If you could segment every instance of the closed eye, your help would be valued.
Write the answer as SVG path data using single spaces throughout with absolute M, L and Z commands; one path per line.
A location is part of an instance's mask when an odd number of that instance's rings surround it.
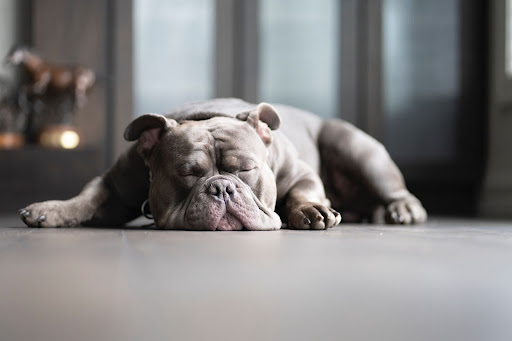
M 182 177 L 202 177 L 206 172 L 207 171 L 199 168 L 192 168 L 190 169 L 185 169 L 179 172 L 179 175 Z
M 257 169 L 258 167 L 255 166 L 255 167 L 243 169 L 240 169 L 239 172 L 249 172 Z
M 249 180 L 258 169 L 258 167 L 253 167 L 249 168 L 242 168 L 233 174 L 239 177 L 243 180 Z

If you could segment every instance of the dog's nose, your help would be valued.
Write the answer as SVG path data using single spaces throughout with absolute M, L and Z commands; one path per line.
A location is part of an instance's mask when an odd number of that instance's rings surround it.
M 215 196 L 219 198 L 225 198 L 232 197 L 235 192 L 235 185 L 231 182 L 228 180 L 223 179 L 219 179 L 214 181 L 208 186 L 207 191 L 208 194 Z

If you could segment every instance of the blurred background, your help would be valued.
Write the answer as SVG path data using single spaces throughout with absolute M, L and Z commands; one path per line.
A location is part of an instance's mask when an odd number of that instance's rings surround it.
M 339 117 L 355 124 L 381 141 L 404 173 L 409 188 L 420 198 L 431 213 L 454 215 L 512 217 L 512 43 L 512 13 L 509 0 L 456 0 L 0 0 L 0 56 L 6 56 L 14 45 L 30 46 L 49 62 L 65 65 L 81 64 L 96 71 L 96 83 L 89 94 L 87 102 L 75 115 L 73 123 L 81 141 L 75 149 L 67 150 L 28 143 L 19 148 L 0 150 L 0 211 L 12 211 L 35 201 L 69 197 L 76 194 L 88 180 L 106 170 L 128 145 L 121 137 L 125 127 L 135 116 L 148 112 L 162 113 L 184 102 L 219 97 L 237 97 L 253 102 L 263 101 L 289 104 L 310 110 L 323 117 Z M 10 83 L 21 82 L 25 76 L 18 68 L 4 64 L 0 68 L 0 77 Z

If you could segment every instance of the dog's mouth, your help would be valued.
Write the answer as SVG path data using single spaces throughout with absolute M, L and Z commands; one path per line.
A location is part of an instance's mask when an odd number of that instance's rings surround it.
M 214 205 L 208 202 L 204 208 L 202 217 L 197 220 L 195 225 L 197 229 L 205 230 L 228 231 L 238 231 L 246 229 L 246 226 L 250 226 L 257 217 L 255 216 L 254 207 L 249 207 L 241 205 L 236 202 L 228 201 L 224 202 L 218 202 Z
M 226 176 L 215 176 L 204 182 L 198 190 L 192 195 L 188 204 L 185 216 L 190 227 L 195 230 L 208 230 L 231 231 L 242 230 L 254 225 L 258 224 L 260 212 L 259 207 L 255 200 L 255 197 L 250 188 L 243 184 L 239 180 Z
M 244 228 L 243 223 L 237 218 L 233 215 L 227 212 L 226 213 L 219 221 L 215 229 L 215 230 L 220 231 L 232 231 L 243 230 Z

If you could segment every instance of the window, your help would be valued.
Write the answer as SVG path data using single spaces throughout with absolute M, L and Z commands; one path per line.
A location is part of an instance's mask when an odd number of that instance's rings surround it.
M 214 0 L 134 0 L 134 107 L 136 116 L 148 112 L 164 113 L 176 106 L 190 101 L 206 99 L 212 97 L 214 92 L 213 85 L 214 64 L 215 4 Z
M 340 2 L 336 0 L 300 0 L 296 1 L 288 0 L 260 0 L 259 40 L 259 94 L 260 100 L 287 104 L 310 110 L 324 117 L 339 117 L 338 101 L 339 51 L 339 11 Z
M 401 161 L 416 161 L 420 156 L 422 160 L 443 161 L 452 159 L 456 151 L 457 108 L 459 97 L 459 17 L 457 0 L 416 0 L 412 1 L 392 0 L 384 0 L 383 5 L 383 84 L 384 114 L 387 122 L 386 133 L 388 147 L 393 157 Z

